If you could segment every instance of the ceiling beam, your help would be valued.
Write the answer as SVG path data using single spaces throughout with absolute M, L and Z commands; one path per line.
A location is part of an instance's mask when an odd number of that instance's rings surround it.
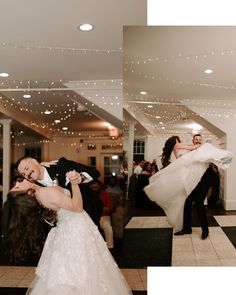
M 141 125 L 147 132 L 153 135 L 157 134 L 156 133 L 156 131 L 153 125 L 147 118 L 143 113 L 142 111 L 137 105 L 131 104 L 126 101 L 123 104 L 123 108 Z
M 12 107 L 7 106 L 1 103 L 0 104 L 0 113 L 1 113 L 8 118 L 12 119 L 17 122 L 18 122 L 23 125 L 37 133 L 47 139 L 51 140 L 52 138 L 52 132 L 50 131 L 46 128 L 39 127 L 41 124 L 42 126 L 44 122 L 40 121 L 27 112 L 24 112 L 24 113 L 19 110 Z M 7 100 L 8 98 L 2 94 L 1 95 L 2 97 Z

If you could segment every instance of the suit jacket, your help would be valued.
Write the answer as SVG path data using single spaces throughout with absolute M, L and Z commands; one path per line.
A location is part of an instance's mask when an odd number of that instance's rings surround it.
M 97 180 L 100 175 L 99 171 L 96 168 L 79 163 L 71 160 L 67 160 L 67 159 L 63 157 L 58 160 L 57 165 L 52 165 L 46 168 L 52 180 L 57 179 L 60 186 L 65 188 L 71 191 L 71 185 L 69 182 L 66 186 L 66 173 L 72 170 L 74 170 L 80 173 L 82 172 L 86 172 L 94 179 L 92 180 Z M 100 199 L 95 197 L 90 194 L 87 185 L 82 183 L 83 184 L 79 184 L 83 200 L 83 207 L 85 211 L 89 214 L 91 218 L 98 227 L 99 225 L 99 221 L 102 213 L 103 205 Z
M 66 173 L 72 170 L 74 170 L 80 173 L 82 172 L 86 172 L 94 179 L 92 180 L 96 180 L 100 177 L 100 173 L 96 168 L 79 163 L 76 162 L 71 160 L 67 160 L 67 159 L 63 157 L 58 160 L 58 161 L 56 165 L 51 165 L 50 167 L 46 167 L 47 170 L 49 174 L 52 179 L 57 178 L 59 185 L 65 188 L 68 188 L 65 183 L 66 183 Z

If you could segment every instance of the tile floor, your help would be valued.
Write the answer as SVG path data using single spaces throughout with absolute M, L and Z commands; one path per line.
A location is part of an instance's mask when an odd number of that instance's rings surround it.
M 222 228 L 227 227 L 236 227 L 236 215 L 220 215 L 216 216 L 213 216 L 219 225 L 215 227 L 209 227 L 209 237 L 205 240 L 201 240 L 201 227 L 193 227 L 193 231 L 191 235 L 175 236 L 173 234 L 172 245 L 172 266 L 236 266 L 236 249 L 228 237 L 227 237 Z M 160 216 L 156 217 L 153 216 L 149 217 L 133 217 L 126 226 L 127 229 L 138 228 L 170 228 L 170 226 L 167 222 L 165 217 Z
M 236 266 L 236 250 L 233 244 L 223 230 L 225 228 L 231 227 L 236 229 L 236 211 L 233 215 L 214 215 L 214 217 L 219 226 L 211 226 L 209 229 L 209 237 L 205 240 L 200 240 L 200 235 L 201 231 L 199 227 L 193 227 L 193 231 L 192 235 L 176 236 L 173 235 L 172 242 L 172 266 Z M 33 280 L 34 276 L 35 267 L 0 266 L 0 287 L 8 287 L 27 288 Z M 131 230 L 135 228 L 171 228 L 167 222 L 165 216 L 133 216 L 126 225 L 125 229 Z M 134 291 L 143 291 L 147 290 L 147 267 L 140 269 L 131 269 L 125 268 L 121 269 L 130 287 Z
M 34 267 L 0 266 L 0 287 L 11 287 L 26 288 L 30 285 L 34 278 L 35 271 L 35 267 Z M 136 290 L 138 291 L 147 290 L 147 269 L 121 269 L 131 289 L 135 291 Z

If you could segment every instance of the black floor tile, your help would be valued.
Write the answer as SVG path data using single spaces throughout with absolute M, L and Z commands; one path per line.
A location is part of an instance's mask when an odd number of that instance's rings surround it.
M 236 249 L 236 226 L 231 226 L 229 227 L 222 227 L 222 229 L 231 242 Z
M 27 288 L 16 288 L 4 287 L 0 287 L 0 294 L 3 295 L 25 295 L 25 294 L 27 290 Z
M 133 295 L 147 295 L 147 291 L 133 291 Z
M 125 246 L 120 254 L 120 256 L 117 262 L 120 268 L 142 268 L 148 266 L 171 266 L 172 242 L 173 229 L 161 228 L 158 229 L 154 228 L 148 228 L 146 229 L 125 229 L 124 233 L 123 242 Z

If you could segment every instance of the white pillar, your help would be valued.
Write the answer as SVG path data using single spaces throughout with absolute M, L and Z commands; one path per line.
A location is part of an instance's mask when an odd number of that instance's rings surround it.
M 128 179 L 129 181 L 129 177 L 132 175 L 133 171 L 133 152 L 134 136 L 134 121 L 130 121 L 132 122 L 129 122 L 129 126 L 128 143 Z
M 11 133 L 10 135 L 11 127 L 10 125 L 12 121 L 11 119 L 1 119 L 0 122 L 3 126 L 3 168 L 2 166 L 3 172 L 3 180 L 2 178 L 3 184 L 3 190 L 2 194 L 3 198 L 3 203 L 6 201 L 7 195 L 10 189 L 10 175 L 11 155 Z

